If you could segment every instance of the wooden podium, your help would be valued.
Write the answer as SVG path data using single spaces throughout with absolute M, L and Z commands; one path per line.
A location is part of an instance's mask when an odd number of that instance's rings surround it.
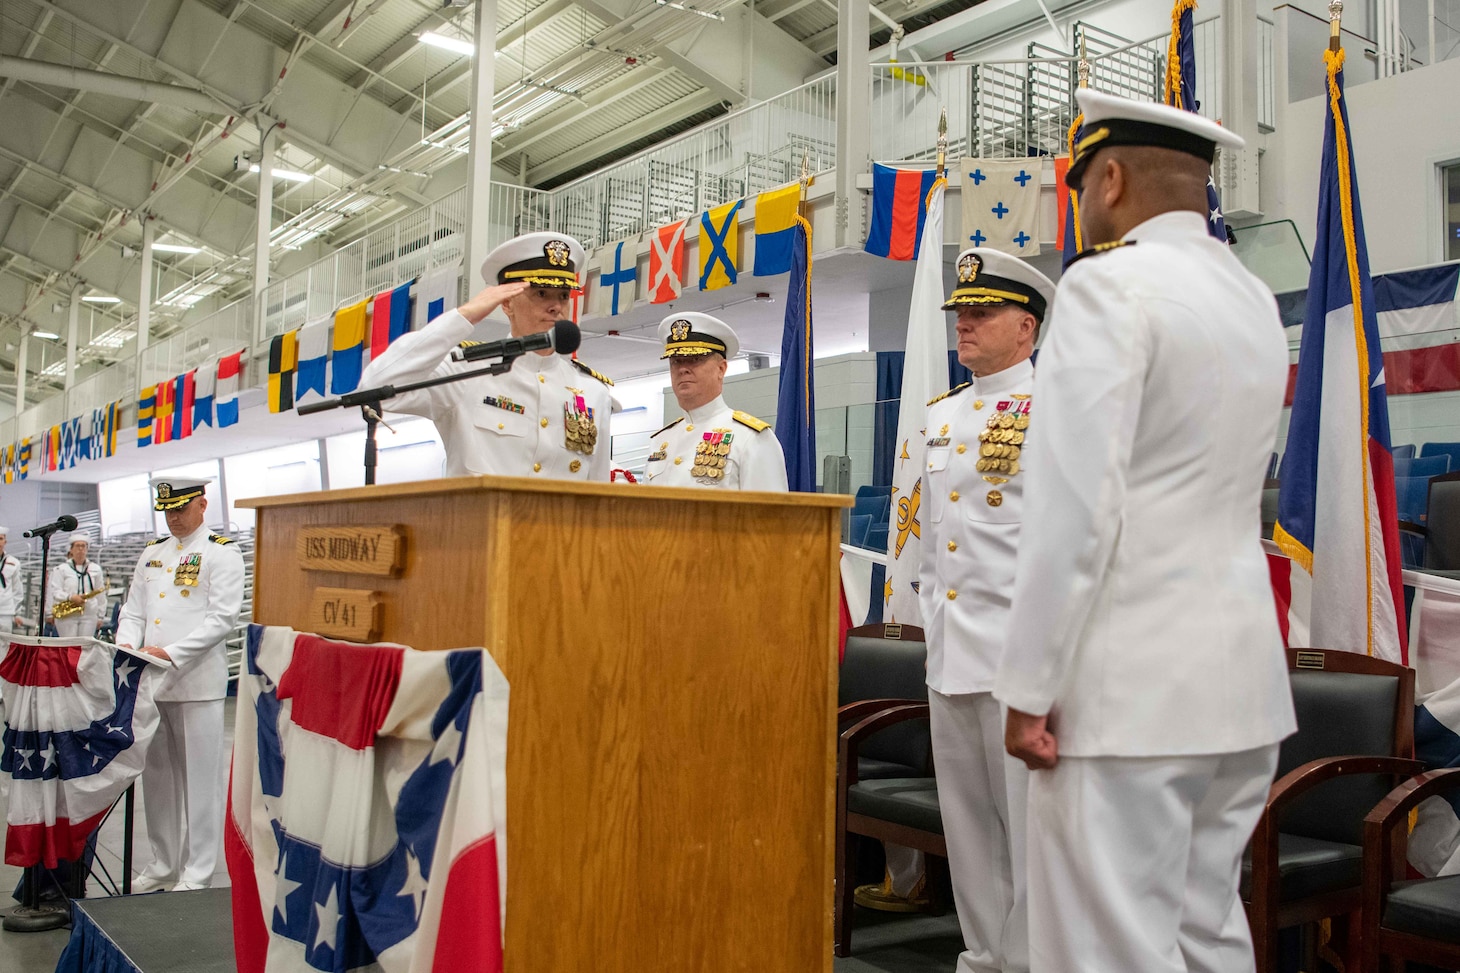
M 830 972 L 840 511 L 852 498 L 472 477 L 249 500 L 257 512 L 254 621 L 306 630 L 353 625 L 369 637 L 431 650 L 484 645 L 511 683 L 508 771 L 506 973 Z

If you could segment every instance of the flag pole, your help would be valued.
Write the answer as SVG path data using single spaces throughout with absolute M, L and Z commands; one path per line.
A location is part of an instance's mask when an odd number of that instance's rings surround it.
M 1341 18 L 1343 10 L 1343 0 L 1330 0 L 1328 7 L 1330 19 L 1330 35 L 1328 49 L 1333 52 L 1341 50 Z
M 803 156 L 801 163 L 799 181 L 799 195 L 797 209 L 797 215 L 804 218 L 807 216 L 806 209 L 808 201 L 808 191 L 814 180 L 810 172 L 809 159 L 809 147 L 803 147 Z
M 946 106 L 941 109 L 938 131 L 936 163 L 936 178 L 940 179 L 945 178 L 947 149 L 947 113 Z

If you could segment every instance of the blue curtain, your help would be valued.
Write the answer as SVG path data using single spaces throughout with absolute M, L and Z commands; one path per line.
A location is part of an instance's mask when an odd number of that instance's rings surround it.
M 899 417 L 905 352 L 878 352 L 876 362 L 876 397 L 874 419 L 873 484 L 891 486 L 893 468 L 895 439 Z M 957 360 L 956 350 L 949 350 L 948 354 L 949 388 L 971 381 L 971 372 Z

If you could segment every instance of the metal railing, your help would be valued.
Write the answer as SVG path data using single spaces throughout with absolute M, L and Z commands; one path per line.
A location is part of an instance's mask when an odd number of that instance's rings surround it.
M 1016 158 L 1067 153 L 1068 129 L 1075 116 L 1076 57 L 1037 42 L 1028 45 L 1025 58 L 1016 60 L 891 63 L 872 64 L 870 104 L 873 158 L 885 161 L 928 161 L 934 158 L 937 121 L 941 109 L 948 109 L 950 156 L 968 155 L 983 158 Z M 1163 92 L 1169 33 L 1134 42 L 1086 23 L 1075 23 L 1074 48 L 1084 43 L 1091 65 L 1089 85 L 1094 89 L 1146 101 L 1160 100 Z M 1196 95 L 1202 116 L 1220 118 L 1221 43 L 1218 17 L 1195 23 L 1193 33 L 1197 64 Z M 1271 24 L 1261 61 L 1267 83 L 1265 99 L 1272 104 Z
M 196 368 L 217 357 L 252 345 L 255 326 L 253 301 L 247 298 L 232 303 L 178 332 L 149 346 L 134 362 L 126 362 L 93 376 L 92 380 L 100 379 L 112 371 L 128 370 L 133 375 L 131 391 L 171 378 L 191 369 Z M 122 396 L 86 402 L 77 394 L 75 403 L 68 406 L 68 413 L 79 414 Z
M 589 250 L 731 201 L 797 180 L 804 156 L 813 174 L 833 168 L 836 143 L 835 75 L 827 75 L 755 105 L 744 108 L 616 164 L 553 190 L 551 226 L 576 238 Z

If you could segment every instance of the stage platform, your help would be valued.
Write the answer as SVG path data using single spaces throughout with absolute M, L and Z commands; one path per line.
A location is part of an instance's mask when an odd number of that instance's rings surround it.
M 230 888 L 79 900 L 74 903 L 72 936 L 57 966 L 56 973 L 235 973 Z

